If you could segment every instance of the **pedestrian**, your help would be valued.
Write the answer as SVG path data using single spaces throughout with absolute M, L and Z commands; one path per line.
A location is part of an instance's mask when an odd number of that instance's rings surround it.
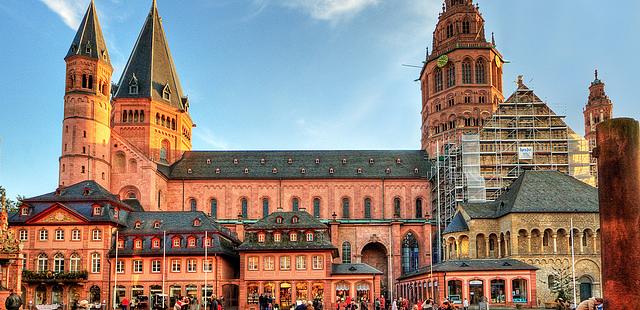
M 6 298 L 5 303 L 5 308 L 8 310 L 17 310 L 21 307 L 23 302 L 22 301 L 21 297 L 17 295 L 13 289 L 10 290 L 10 295 Z
M 385 310 L 387 309 L 386 306 L 386 300 L 384 296 L 382 295 L 380 295 L 380 306 L 381 310 Z
M 468 310 L 469 308 L 469 302 L 466 297 L 465 299 L 464 297 L 463 304 L 463 308 L 464 310 Z
M 120 303 L 120 305 L 122 310 L 127 310 L 129 306 L 129 301 L 126 296 L 124 296 Z
M 598 298 L 594 297 L 589 299 L 588 299 L 581 302 L 576 309 L 577 310 L 598 310 L 599 306 L 603 304 L 604 301 L 603 298 Z
M 431 310 L 433 309 L 433 305 L 431 299 L 428 299 L 424 301 L 421 306 L 422 310 Z
M 393 300 L 392 303 L 392 310 L 398 310 L 398 308 L 396 300 Z

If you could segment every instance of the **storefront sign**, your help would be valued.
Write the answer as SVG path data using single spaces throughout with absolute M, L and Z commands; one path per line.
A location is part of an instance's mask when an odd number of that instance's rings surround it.
M 520 146 L 518 152 L 518 158 L 521 160 L 529 160 L 533 159 L 533 147 L 529 146 L 524 146 L 526 147 Z
M 468 282 L 470 283 L 468 284 L 473 285 L 481 285 L 484 283 L 480 280 L 472 280 Z

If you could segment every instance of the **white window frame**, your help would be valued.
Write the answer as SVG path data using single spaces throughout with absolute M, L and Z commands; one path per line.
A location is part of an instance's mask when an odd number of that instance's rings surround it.
M 172 241 L 172 247 L 176 248 L 180 248 L 181 242 L 180 243 L 180 238 L 174 238 Z
M 247 270 L 252 271 L 257 271 L 259 268 L 259 257 L 257 256 L 249 256 L 247 260 Z
M 53 271 L 59 273 L 64 272 L 65 266 L 65 260 L 64 256 L 60 254 L 56 254 L 53 259 L 54 262 L 53 267 Z
M 39 230 L 39 240 L 42 241 L 46 241 L 48 238 L 48 230 L 44 229 L 40 229 L 42 230 Z
M 289 238 L 291 242 L 296 242 L 297 240 L 297 233 L 295 232 L 293 232 L 289 234 Z
M 188 259 L 187 262 L 187 272 L 194 273 L 192 272 L 197 272 L 197 260 L 195 259 Z
M 94 241 L 98 241 L 102 240 L 102 233 L 100 229 L 96 229 L 92 230 L 92 240 Z
M 323 256 L 319 255 L 314 255 L 312 258 L 312 269 L 317 270 L 322 270 L 323 268 L 324 261 Z
M 306 241 L 310 242 L 314 240 L 314 234 L 311 232 L 307 232 L 306 235 Z
M 141 260 L 133 260 L 132 267 L 132 272 L 135 273 L 143 273 L 143 261 Z
M 81 258 L 77 253 L 76 255 L 75 253 L 71 255 L 69 261 L 70 261 L 69 268 L 69 272 L 79 272 L 80 270 Z
M 275 270 L 275 264 L 274 260 L 275 260 L 273 256 L 265 256 L 263 259 L 263 269 L 266 270 L 271 271 Z
M 40 272 L 47 271 L 48 269 L 48 257 L 44 254 L 42 254 L 38 256 L 37 261 L 37 271 Z
M 80 231 L 79 229 L 75 229 L 73 230 L 72 231 L 71 240 L 73 241 L 77 241 L 81 240 L 81 236 Z
M 213 260 L 211 259 L 205 259 L 207 260 L 203 260 L 203 272 L 208 273 L 208 272 L 212 272 L 213 268 Z
M 161 261 L 159 260 L 153 260 L 151 264 L 151 272 L 154 273 L 160 273 L 161 271 Z
M 124 261 L 120 260 L 119 259 L 116 263 L 116 273 L 120 274 L 124 273 Z
M 266 238 L 266 237 L 265 233 L 258 233 L 258 242 L 260 243 L 264 243 Z
M 23 229 L 19 231 L 19 240 L 22 241 L 27 241 L 28 239 L 28 231 Z
M 152 248 L 160 248 L 160 240 L 158 239 L 153 239 L 152 242 Z
M 307 257 L 304 255 L 299 255 L 297 256 L 296 257 L 296 270 L 306 270 L 307 261 Z
M 281 233 L 274 233 L 274 242 L 281 242 Z
M 58 241 L 63 241 L 64 239 L 64 230 L 62 229 L 56 229 L 55 232 L 55 240 Z
M 93 253 L 91 256 L 91 272 L 94 273 L 100 273 L 101 271 L 101 258 L 99 253 Z
M 285 256 L 280 256 L 279 260 L 280 270 L 284 270 L 286 271 L 291 270 L 291 256 L 287 256 L 289 255 Z
M 177 259 L 173 259 L 172 261 L 171 259 L 171 272 L 177 273 L 181 272 L 181 260 Z

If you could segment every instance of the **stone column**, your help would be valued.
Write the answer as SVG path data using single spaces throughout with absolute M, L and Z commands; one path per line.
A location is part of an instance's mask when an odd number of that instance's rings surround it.
M 489 258 L 489 237 L 486 237 L 485 240 L 485 258 Z
M 527 248 L 528 254 L 532 254 L 531 240 L 531 236 L 530 233 L 527 237 Z
M 635 284 L 640 283 L 640 265 L 631 262 L 637 262 L 640 258 L 640 231 L 637 226 L 640 221 L 640 127 L 637 121 L 627 118 L 617 118 L 600 123 L 597 127 L 597 148 L 595 152 L 598 159 L 598 182 L 601 235 L 601 243 L 607 245 L 607 251 L 601 251 L 602 262 L 603 290 L 605 300 L 604 309 L 638 309 L 640 303 L 637 299 L 628 297 L 640 295 L 640 286 Z
M 594 230 L 593 235 L 593 254 L 596 254 L 598 250 L 597 235 L 597 234 Z
M 459 239 L 456 238 L 455 241 L 455 245 L 456 245 L 455 249 L 456 251 L 455 256 L 456 254 L 456 259 L 460 259 L 460 243 Z
M 579 238 L 578 243 L 579 241 L 579 246 L 580 254 L 583 254 L 584 252 L 584 247 L 582 242 L 584 235 L 584 234 L 582 231 L 578 236 Z M 575 244 L 575 239 L 574 242 Z
M 557 254 L 557 234 L 553 233 L 555 234 L 552 234 L 553 244 L 553 254 Z
M 498 238 L 497 241 L 497 249 L 498 253 L 497 257 L 500 258 L 502 257 L 501 245 L 502 243 L 500 238 Z

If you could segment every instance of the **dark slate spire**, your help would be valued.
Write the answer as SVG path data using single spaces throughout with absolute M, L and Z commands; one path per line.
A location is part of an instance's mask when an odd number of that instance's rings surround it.
M 75 55 L 82 55 L 96 59 L 100 59 L 107 63 L 110 63 L 107 47 L 103 36 L 93 0 L 91 1 L 67 54 L 65 59 Z
M 151 98 L 156 101 L 166 103 L 181 110 L 187 110 L 188 106 L 187 98 L 184 96 L 162 25 L 162 21 L 157 9 L 155 0 L 145 22 L 119 82 L 119 86 L 115 98 Z

